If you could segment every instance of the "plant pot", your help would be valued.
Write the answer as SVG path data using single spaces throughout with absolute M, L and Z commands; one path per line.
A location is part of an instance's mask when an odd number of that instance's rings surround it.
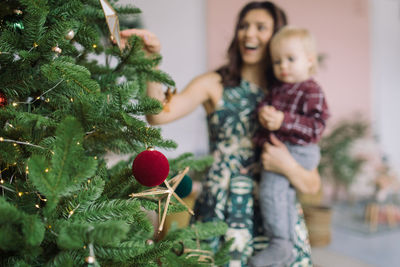
M 331 241 L 331 225 L 332 211 L 331 207 L 327 206 L 319 205 L 306 205 L 303 207 L 304 215 L 309 234 L 310 243 L 312 247 L 320 247 L 329 245 Z

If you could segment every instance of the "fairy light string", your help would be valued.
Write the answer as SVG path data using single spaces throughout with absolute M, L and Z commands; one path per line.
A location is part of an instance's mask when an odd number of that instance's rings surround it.
M 2 137 L 0 137 L 0 142 L 8 142 L 16 144 L 14 146 L 17 144 L 25 145 L 34 147 L 42 149 L 47 149 L 43 147 L 38 145 L 32 144 L 28 142 L 19 141 L 10 139 L 6 139 Z
M 64 81 L 66 80 L 62 79 L 60 81 L 51 88 L 46 91 L 39 96 L 34 99 L 33 101 L 17 102 L 13 102 L 12 104 L 13 106 L 17 106 L 19 104 L 32 104 L 39 100 L 45 95 L 56 88 L 56 87 Z M 46 102 L 49 102 L 48 98 L 47 100 L 46 98 Z

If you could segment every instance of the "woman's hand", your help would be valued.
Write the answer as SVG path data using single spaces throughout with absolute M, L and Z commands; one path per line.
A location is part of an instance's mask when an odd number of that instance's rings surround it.
M 133 35 L 136 35 L 142 38 L 144 43 L 144 49 L 147 53 L 148 54 L 160 53 L 161 47 L 160 41 L 159 40 L 157 36 L 153 33 L 147 30 L 143 29 L 127 29 L 120 32 L 121 40 L 121 45 L 123 49 L 126 46 L 128 38 Z
M 288 150 L 285 144 L 280 141 L 276 136 L 272 134 L 271 139 L 272 144 L 266 142 L 263 148 L 263 152 L 261 158 L 264 169 L 269 171 L 278 173 L 286 175 L 286 170 L 294 167 L 298 164 L 292 156 Z
M 271 144 L 267 143 L 264 146 L 263 152 L 261 156 L 262 164 L 265 170 L 278 173 L 284 175 L 295 188 L 302 193 L 311 194 L 317 193 L 320 188 L 321 181 L 317 169 L 311 170 L 307 170 L 297 163 L 288 150 L 285 144 L 276 138 L 276 136 L 271 135 Z

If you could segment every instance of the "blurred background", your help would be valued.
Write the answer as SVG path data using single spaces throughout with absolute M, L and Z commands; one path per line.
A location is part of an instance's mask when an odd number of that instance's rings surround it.
M 315 79 L 321 84 L 327 98 L 332 114 L 321 145 L 323 154 L 320 169 L 324 187 L 317 196 L 301 196 L 308 219 L 316 266 L 400 266 L 400 227 L 399 195 L 400 153 L 400 124 L 396 118 L 400 112 L 400 48 L 400 0 L 275 0 L 287 13 L 290 24 L 308 28 L 314 35 L 317 41 L 321 64 Z M 161 68 L 172 76 L 180 91 L 195 76 L 214 69 L 224 63 L 225 53 L 233 35 L 234 22 L 241 7 L 249 1 L 237 0 L 120 0 L 120 4 L 128 3 L 139 7 L 143 13 L 135 22 L 155 33 L 161 39 L 163 60 Z M 175 151 L 165 151 L 166 155 L 172 157 L 189 151 L 197 155 L 204 155 L 208 153 L 207 131 L 204 110 L 200 107 L 191 115 L 162 127 L 163 136 L 175 140 L 179 146 Z

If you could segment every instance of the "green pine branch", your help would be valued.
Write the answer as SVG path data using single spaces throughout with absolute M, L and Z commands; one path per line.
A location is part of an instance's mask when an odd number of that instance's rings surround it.
M 148 146 L 171 149 L 178 145 L 172 140 L 167 140 L 162 137 L 160 128 L 149 126 L 143 116 L 160 112 L 163 108 L 159 102 L 146 96 L 147 83 L 152 80 L 170 87 L 176 86 L 173 80 L 167 73 L 154 69 L 162 60 L 160 55 L 148 56 L 142 51 L 143 43 L 139 37 L 133 36 L 129 39 L 127 47 L 122 51 L 111 42 L 103 11 L 98 0 L 19 0 L 5 2 L 6 12 L 0 11 L 0 93 L 6 97 L 7 104 L 0 108 L 0 174 L 2 195 L 0 199 L 0 266 L 87 266 L 86 260 L 92 247 L 96 261 L 93 266 L 157 266 L 160 261 L 169 264 L 194 264 L 196 260 L 177 256 L 172 248 L 181 242 L 190 247 L 196 247 L 196 239 L 221 235 L 226 229 L 222 226 L 212 225 L 209 233 L 199 225 L 195 230 L 191 227 L 180 231 L 171 230 L 172 236 L 153 244 L 146 242 L 154 236 L 154 226 L 145 213 L 158 210 L 158 202 L 145 199 L 130 199 L 129 194 L 147 189 L 134 179 L 131 168 L 134 157 Z M 207 157 L 196 159 L 189 153 L 171 161 L 171 175 L 189 165 L 193 171 L 203 171 L 211 161 Z M 128 161 L 122 161 L 112 168 L 106 165 L 105 155 L 109 152 L 131 155 Z M 130 6 L 118 6 L 114 0 L 110 2 L 121 15 L 137 15 L 140 9 Z M 183 211 L 185 207 L 172 198 L 168 213 Z M 201 249 L 210 249 L 204 242 Z M 74 36 L 66 35 L 72 31 Z
M 45 208 L 50 212 L 55 208 L 61 196 L 67 196 L 79 188 L 80 184 L 95 174 L 97 164 L 95 160 L 86 156 L 82 146 L 83 132 L 78 122 L 74 118 L 70 117 L 64 120 L 57 129 L 55 145 L 53 149 L 54 154 L 50 162 L 43 158 L 35 155 L 30 158 L 28 163 L 30 175 L 29 176 L 31 181 L 48 200 L 48 206 Z

